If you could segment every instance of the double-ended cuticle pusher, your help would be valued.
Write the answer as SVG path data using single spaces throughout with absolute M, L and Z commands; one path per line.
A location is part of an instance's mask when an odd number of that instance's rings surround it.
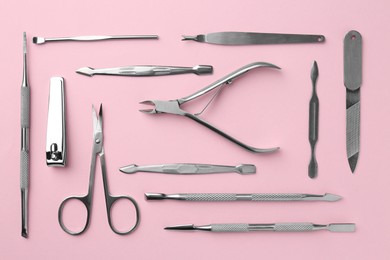
M 321 230 L 327 230 L 331 232 L 355 232 L 356 226 L 354 223 L 334 223 L 322 225 L 323 224 L 316 224 L 305 222 L 297 222 L 295 223 L 284 223 L 262 224 L 248 224 L 244 223 L 228 224 L 215 224 L 196 226 L 192 224 L 170 226 L 165 228 L 167 230 L 196 230 L 214 232 L 240 232 L 263 231 L 286 232 L 305 232 Z
M 194 36 L 183 36 L 183 41 L 187 40 L 191 40 L 199 42 L 212 44 L 223 45 L 251 45 L 274 44 L 279 44 L 302 43 L 321 43 L 325 41 L 325 37 L 322 35 L 289 34 L 271 33 L 244 32 L 215 32 L 217 33 L 202 34 Z
M 128 174 L 132 174 L 138 172 L 150 172 L 167 174 L 186 175 L 199 175 L 203 174 L 224 173 L 228 173 L 232 172 L 242 174 L 240 175 L 255 174 L 256 172 L 256 166 L 249 164 L 242 164 L 235 166 L 215 165 L 205 164 L 176 163 L 178 164 L 170 164 L 152 165 L 140 166 L 133 164 L 126 166 L 120 168 L 119 170 L 124 173 Z
M 99 68 L 97 69 L 89 67 L 83 67 L 75 71 L 78 73 L 86 76 L 101 75 L 108 75 L 131 76 L 155 76 L 172 75 L 192 73 L 197 75 L 210 74 L 213 72 L 213 67 L 209 65 L 197 65 L 193 67 L 167 66 L 145 65 L 136 65 L 138 66 L 133 66 L 110 68 Z
M 116 35 L 112 36 L 84 36 L 64 37 L 57 37 L 49 38 L 37 37 L 33 37 L 33 43 L 38 45 L 43 44 L 47 42 L 66 41 L 84 41 L 82 42 L 89 41 L 100 41 L 105 40 L 136 39 L 158 39 L 158 35 Z
M 271 201 L 319 201 L 334 202 L 342 199 L 342 197 L 334 194 L 326 193 L 323 195 L 310 194 L 294 193 L 259 193 L 247 194 L 225 193 L 181 193 L 175 194 L 153 193 L 145 193 L 146 200 L 161 200 L 168 199 L 172 200 L 193 201 L 206 201 L 210 202 L 235 201 L 264 201 L 262 202 Z

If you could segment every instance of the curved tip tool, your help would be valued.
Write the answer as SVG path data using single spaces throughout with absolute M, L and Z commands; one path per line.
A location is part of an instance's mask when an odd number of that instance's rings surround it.
M 195 41 L 200 41 L 199 37 L 202 35 L 192 36 L 190 36 L 182 35 L 182 41 L 192 40 Z
M 138 170 L 138 165 L 134 164 L 130 164 L 132 165 L 125 166 L 120 168 L 119 170 L 124 173 L 128 174 L 132 174 L 137 172 Z
M 341 196 L 333 194 L 327 193 L 323 196 L 323 200 L 326 201 L 332 202 L 341 200 L 342 198 Z
M 180 225 L 170 226 L 163 228 L 166 230 L 197 230 L 197 228 L 192 224 L 183 224 L 185 225 Z
M 76 69 L 76 73 L 77 73 L 88 76 L 93 76 L 94 74 L 94 69 L 90 67 L 83 67 L 81 68 L 77 70 Z
M 45 38 L 41 37 L 33 37 L 32 40 L 34 44 L 41 44 L 45 43 Z

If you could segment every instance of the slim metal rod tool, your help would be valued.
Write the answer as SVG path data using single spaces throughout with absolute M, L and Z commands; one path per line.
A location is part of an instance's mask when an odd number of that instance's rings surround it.
M 65 37 L 57 37 L 49 38 L 37 37 L 33 37 L 33 43 L 36 44 L 43 44 L 47 42 L 64 41 L 95 41 L 119 39 L 158 39 L 158 35 L 116 35 L 112 36 L 85 36 Z
M 192 73 L 197 75 L 208 74 L 212 73 L 213 67 L 209 65 L 198 65 L 191 67 L 167 66 L 145 65 L 136 65 L 138 66 L 133 66 L 110 68 L 99 68 L 83 67 L 75 71 L 78 73 L 86 76 L 101 75 L 108 75 L 131 76 L 155 76 L 172 75 L 181 74 Z
M 336 195 L 327 193 L 323 195 L 312 194 L 290 193 L 261 193 L 247 194 L 225 193 L 183 193 L 175 194 L 153 193 L 145 193 L 146 200 L 162 200 L 166 199 L 188 201 L 206 201 L 211 202 L 220 201 L 272 201 L 323 201 L 332 202 L 340 200 L 343 197 Z
M 314 61 L 313 66 L 311 71 L 312 91 L 312 96 L 309 105 L 309 140 L 311 148 L 311 157 L 308 169 L 308 174 L 310 178 L 316 178 L 318 174 L 318 165 L 316 160 L 315 151 L 315 147 L 318 139 L 319 109 L 319 100 L 316 91 L 316 84 L 318 76 L 318 67 L 316 61 Z
M 28 83 L 27 70 L 27 45 L 26 34 L 24 31 L 23 38 L 23 76 L 21 90 L 21 137 L 20 170 L 21 203 L 22 223 L 22 236 L 26 238 L 28 237 L 28 197 L 29 175 L 29 139 L 30 117 L 30 88 Z
M 334 223 L 322 225 L 323 224 L 317 224 L 302 222 L 298 222 L 296 223 L 284 223 L 262 224 L 248 224 L 244 223 L 230 224 L 215 224 L 196 226 L 192 224 L 181 225 L 171 226 L 164 228 L 167 230 L 197 230 L 213 232 L 239 232 L 262 231 L 287 232 L 304 232 L 322 230 L 327 230 L 331 232 L 355 232 L 355 223 Z
M 243 175 L 252 174 L 256 173 L 256 166 L 249 164 L 242 164 L 234 166 L 219 165 L 203 164 L 179 163 L 177 164 L 172 164 L 150 165 L 140 166 L 133 164 L 126 166 L 120 168 L 119 170 L 124 173 L 128 174 L 132 174 L 138 172 L 150 172 L 167 174 L 188 175 L 213 174 L 214 173 L 231 173 L 229 172 L 237 173 Z

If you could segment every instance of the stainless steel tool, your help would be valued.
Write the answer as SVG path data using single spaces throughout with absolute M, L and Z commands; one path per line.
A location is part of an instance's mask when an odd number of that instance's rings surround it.
M 191 119 L 200 124 L 206 127 L 234 143 L 249 151 L 256 153 L 264 153 L 277 151 L 280 148 L 269 148 L 265 149 L 257 148 L 247 145 L 227 134 L 202 119 L 198 116 L 205 110 L 219 92 L 219 91 L 213 96 L 210 101 L 203 110 L 199 113 L 193 114 L 182 109 L 181 106 L 185 103 L 195 99 L 215 89 L 220 88 L 219 90 L 225 85 L 230 84 L 237 78 L 250 71 L 256 68 L 266 68 L 281 69 L 273 64 L 262 62 L 256 62 L 247 65 L 233 72 L 200 90 L 186 97 L 173 100 L 164 101 L 160 100 L 147 100 L 140 103 L 142 104 L 151 105 L 155 107 L 152 109 L 144 109 L 139 111 L 148 114 L 156 114 L 163 113 L 184 116 Z
M 318 76 L 318 68 L 317 63 L 315 60 L 311 71 L 312 91 L 312 96 L 309 105 L 309 140 L 311 148 L 311 157 L 308 169 L 308 173 L 310 178 L 316 178 L 318 174 L 318 166 L 315 155 L 315 148 L 318 138 L 319 111 L 319 100 L 316 91 L 316 84 Z
M 121 196 L 113 196 L 109 191 L 106 166 L 105 153 L 103 145 L 103 114 L 102 105 L 100 105 L 99 114 L 97 115 L 93 106 L 92 108 L 93 130 L 93 136 L 92 157 L 90 167 L 90 172 L 88 190 L 87 194 L 83 196 L 72 196 L 65 199 L 60 205 L 58 212 L 58 218 L 61 228 L 67 233 L 71 235 L 79 235 L 85 232 L 89 226 L 92 207 L 93 190 L 96 168 L 96 163 L 97 157 L 99 157 L 103 181 L 103 187 L 106 204 L 106 211 L 109 225 L 113 232 L 119 235 L 129 234 L 136 229 L 139 223 L 139 211 L 137 203 L 132 197 L 120 195 Z M 80 231 L 74 231 L 68 229 L 63 220 L 63 212 L 65 205 L 70 201 L 77 201 L 82 203 L 85 207 L 87 212 L 85 225 Z M 112 211 L 112 207 L 118 200 L 128 200 L 130 206 L 134 207 L 135 215 L 134 223 L 126 231 L 119 230 L 115 227 L 111 218 Z
M 246 32 L 215 32 L 217 33 L 202 34 L 194 36 L 183 36 L 183 40 L 191 40 L 199 42 L 214 44 L 225 45 L 248 45 L 271 44 L 276 44 L 299 43 L 321 43 L 325 41 L 325 37 L 322 35 L 315 35 L 293 34 L 268 33 Z
M 126 166 L 120 168 L 119 170 L 124 173 L 131 174 L 138 172 L 149 172 L 169 174 L 186 175 L 212 174 L 213 173 L 230 173 L 228 172 L 238 173 L 242 175 L 252 174 L 256 173 L 256 166 L 248 164 L 242 164 L 235 166 L 216 165 L 204 164 L 198 164 L 180 163 L 178 164 L 168 164 L 154 165 L 140 166 L 133 164 Z
M 77 73 L 88 76 L 98 75 L 108 75 L 131 76 L 158 76 L 179 74 L 192 73 L 197 75 L 208 74 L 212 73 L 213 67 L 209 65 L 199 65 L 192 67 L 165 66 L 164 66 L 145 65 L 141 66 L 134 66 L 111 68 L 104 68 L 96 69 L 89 67 L 84 67 L 76 70 Z
M 108 40 L 129 39 L 158 39 L 158 35 L 116 35 L 114 36 L 84 36 L 64 37 L 57 37 L 49 38 L 37 37 L 33 37 L 33 43 L 36 44 L 43 44 L 47 42 L 64 41 L 95 41 Z
M 346 88 L 347 95 L 346 96 L 346 107 L 347 111 L 346 120 L 346 139 L 348 160 L 352 174 L 355 171 L 359 155 L 360 147 L 360 89 L 362 82 L 362 37 L 360 33 L 356 31 L 349 31 L 344 39 L 344 84 Z
M 261 193 L 247 194 L 225 193 L 183 193 L 175 194 L 153 193 L 145 193 L 146 200 L 161 200 L 168 199 L 172 200 L 193 201 L 207 201 L 211 202 L 218 201 L 258 201 L 262 202 L 269 201 L 322 201 L 333 202 L 342 199 L 342 197 L 337 195 L 327 193 L 323 195 L 310 194 L 294 193 Z
M 30 89 L 28 81 L 27 68 L 27 39 L 25 31 L 23 34 L 23 73 L 21 91 L 21 137 L 20 170 L 21 203 L 22 225 L 22 236 L 26 238 L 28 237 L 28 201 L 29 179 L 29 174 L 30 166 L 29 168 L 30 132 Z
M 355 232 L 355 224 L 351 223 L 335 223 L 327 224 L 323 225 L 303 222 L 299 222 L 295 223 L 284 223 L 262 224 L 246 224 L 242 223 L 234 224 L 214 224 L 198 226 L 191 224 L 171 226 L 164 228 L 167 230 L 195 230 L 215 232 L 239 232 L 262 231 L 287 232 L 304 232 L 322 230 L 327 230 L 331 232 Z
M 66 156 L 67 152 L 66 141 L 66 128 L 65 105 L 64 80 L 62 77 L 52 77 L 50 80 L 49 107 L 48 112 L 47 133 L 46 138 L 46 162 L 48 166 L 60 166 L 64 167 L 66 164 Z

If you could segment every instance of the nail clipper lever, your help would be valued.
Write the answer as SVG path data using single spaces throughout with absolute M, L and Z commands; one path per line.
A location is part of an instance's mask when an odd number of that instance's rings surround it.
M 49 109 L 48 116 L 47 128 L 46 145 L 46 162 L 48 166 L 66 166 L 66 138 L 65 115 L 64 90 L 64 81 L 62 77 L 52 77 L 50 81 Z

